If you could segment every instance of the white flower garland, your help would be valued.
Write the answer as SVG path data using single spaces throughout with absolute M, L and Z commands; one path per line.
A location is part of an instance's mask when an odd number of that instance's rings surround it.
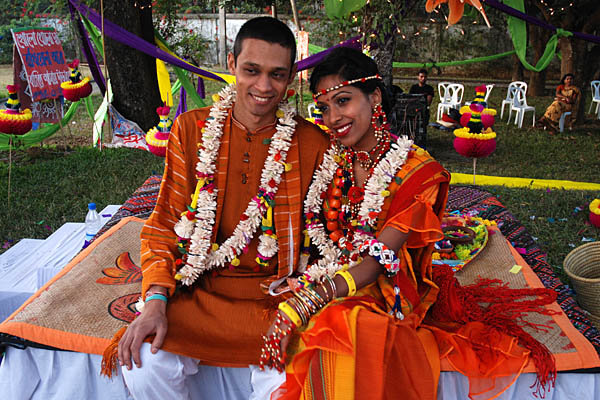
M 183 239 L 191 239 L 185 264 L 176 275 L 183 285 L 192 285 L 199 275 L 210 269 L 223 266 L 237 257 L 250 242 L 260 224 L 267 208 L 256 195 L 251 199 L 244 214 L 249 218 L 240 220 L 233 233 L 222 245 L 213 247 L 211 240 L 216 217 L 217 193 L 216 187 L 213 191 L 197 189 L 197 201 L 195 221 L 188 219 L 185 212 L 174 228 L 176 234 Z M 268 155 L 262 171 L 259 190 L 274 198 L 285 169 L 285 161 L 296 126 L 294 107 L 286 102 L 281 102 L 277 114 L 278 122 L 268 150 Z M 236 92 L 233 84 L 224 88 L 219 94 L 221 99 L 212 106 L 202 138 L 202 146 L 198 152 L 198 160 L 196 168 L 200 180 L 214 176 L 216 169 L 216 161 L 221 144 L 220 140 L 223 133 L 223 123 L 236 98 Z M 269 249 L 269 255 L 274 255 L 277 251 L 277 241 L 263 234 L 258 248 Z M 281 157 L 278 161 L 274 158 L 277 154 Z
M 364 198 L 358 213 L 358 225 L 368 225 L 375 230 L 376 222 L 385 200 L 384 192 L 387 188 L 399 169 L 403 166 L 413 142 L 403 135 L 397 141 L 392 143 L 391 148 L 382 160 L 376 165 L 371 176 L 365 185 Z M 333 277 L 335 273 L 344 267 L 338 261 L 342 254 L 341 251 L 325 232 L 322 222 L 316 221 L 307 226 L 307 231 L 312 243 L 316 245 L 322 257 L 315 263 L 309 267 L 305 273 L 310 281 L 318 282 L 326 275 Z M 314 174 L 313 181 L 309 189 L 304 206 L 304 215 L 311 213 L 316 216 L 320 213 L 323 201 L 322 194 L 326 192 L 333 178 L 338 166 L 335 160 L 335 148 L 331 146 L 325 155 L 322 163 Z M 353 249 L 351 254 L 357 253 L 359 246 L 371 235 L 361 230 L 356 230 L 353 239 Z M 352 262 L 349 267 L 353 266 L 357 262 Z

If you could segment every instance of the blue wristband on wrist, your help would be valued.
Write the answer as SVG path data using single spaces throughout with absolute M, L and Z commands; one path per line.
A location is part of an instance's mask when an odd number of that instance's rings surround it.
M 155 293 L 150 296 L 146 297 L 145 302 L 145 303 L 151 300 L 163 300 L 166 304 L 168 300 L 166 296 L 162 294 L 156 293 Z

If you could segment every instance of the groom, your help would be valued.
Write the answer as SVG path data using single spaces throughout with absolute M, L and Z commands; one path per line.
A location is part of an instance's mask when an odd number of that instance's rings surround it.
M 144 309 L 119 340 L 118 357 L 128 387 L 135 399 L 195 398 L 230 399 L 266 398 L 286 377 L 273 370 L 259 371 L 258 366 L 263 334 L 267 331 L 280 299 L 275 294 L 279 286 L 297 265 L 302 234 L 302 203 L 315 169 L 328 145 L 328 139 L 317 127 L 293 115 L 290 107 L 280 104 L 294 78 L 296 49 L 294 35 L 284 23 L 268 16 L 248 20 L 240 30 L 228 59 L 229 70 L 236 76 L 236 85 L 211 107 L 196 109 L 183 114 L 173 124 L 166 157 L 165 169 L 157 204 L 141 233 Z

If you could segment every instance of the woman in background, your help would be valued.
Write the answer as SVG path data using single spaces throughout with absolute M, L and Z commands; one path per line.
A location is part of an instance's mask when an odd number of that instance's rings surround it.
M 547 109 L 543 116 L 541 117 L 539 122 L 546 128 L 550 129 L 551 132 L 557 132 L 559 128 L 559 122 L 562 114 L 566 112 L 572 112 L 571 119 L 572 121 L 578 109 L 580 94 L 580 89 L 573 85 L 574 79 L 574 74 L 568 73 L 562 77 L 560 85 L 556 88 L 556 92 L 554 100 Z

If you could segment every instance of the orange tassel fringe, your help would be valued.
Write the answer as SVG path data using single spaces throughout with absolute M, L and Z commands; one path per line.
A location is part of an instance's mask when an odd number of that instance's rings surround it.
M 464 286 L 460 285 L 450 267 L 445 266 L 433 268 L 433 279 L 440 289 L 437 301 L 432 309 L 432 316 L 439 321 L 452 321 L 462 323 L 476 321 L 484 323 L 490 328 L 517 338 L 520 344 L 531 352 L 531 358 L 535 366 L 537 374 L 537 380 L 532 386 L 535 397 L 544 397 L 545 391 L 554 386 L 557 375 L 554 356 L 543 343 L 539 342 L 523 328 L 527 327 L 534 330 L 549 330 L 550 326 L 542 324 L 536 324 L 528 321 L 524 318 L 527 312 L 534 312 L 545 315 L 553 315 L 557 313 L 543 307 L 556 301 L 556 292 L 550 289 L 540 288 L 511 289 L 499 280 L 481 279 L 475 284 Z
M 128 327 L 124 326 L 115 333 L 109 344 L 104 351 L 102 360 L 101 369 L 101 374 L 109 378 L 113 378 L 113 373 L 118 376 L 118 345 L 122 337 L 126 331 Z

